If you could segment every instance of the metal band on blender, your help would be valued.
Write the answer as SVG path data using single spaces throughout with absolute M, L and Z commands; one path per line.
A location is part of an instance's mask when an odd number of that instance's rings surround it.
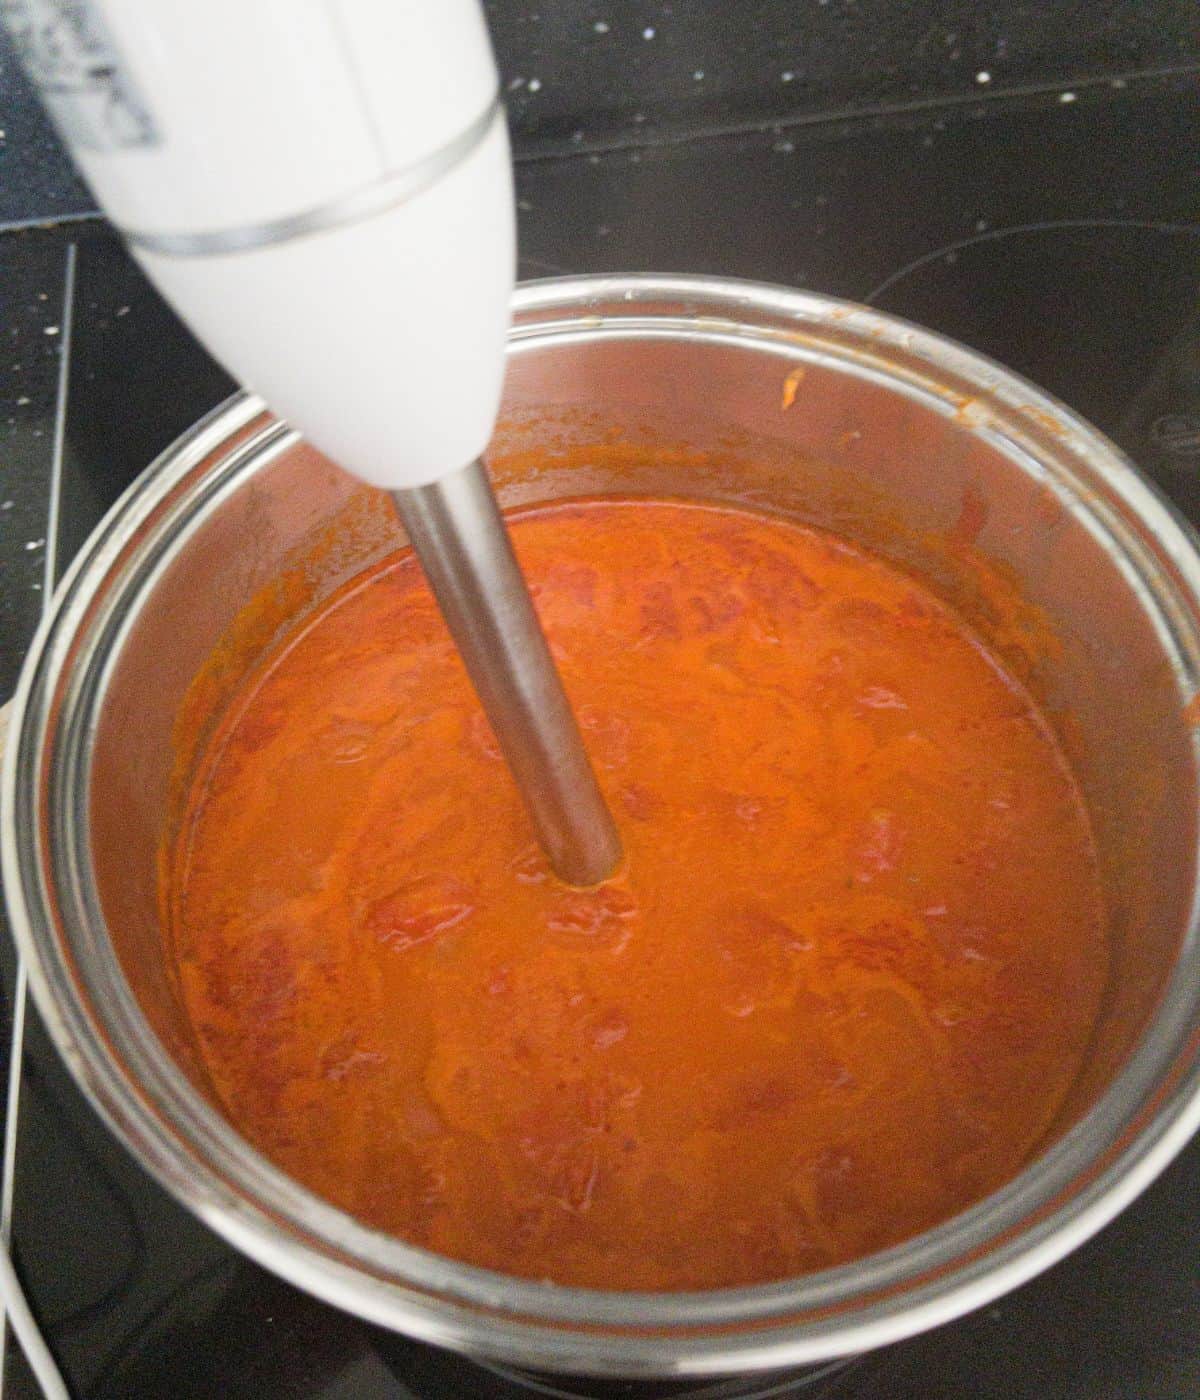
M 304 211 L 264 222 L 227 229 L 186 233 L 160 233 L 121 229 L 122 237 L 136 249 L 164 256 L 181 257 L 217 256 L 254 250 L 362 220 L 409 201 L 423 193 L 469 157 L 482 143 L 503 111 L 498 93 L 480 116 L 459 135 L 424 159 L 355 191 Z

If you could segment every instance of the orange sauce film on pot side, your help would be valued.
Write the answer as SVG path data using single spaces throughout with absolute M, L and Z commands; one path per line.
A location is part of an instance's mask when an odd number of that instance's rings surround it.
M 446 1255 L 509 1273 L 607 1289 L 691 1289 L 761 1282 L 833 1265 L 898 1242 L 972 1204 L 1014 1175 L 1046 1136 L 1080 1066 L 1096 1016 L 1108 959 L 1095 856 L 1082 800 L 1046 722 L 955 613 L 909 577 L 828 535 L 744 511 L 671 501 L 595 499 L 530 510 L 511 519 L 515 544 L 625 846 L 623 868 L 600 888 L 570 889 L 553 878 L 413 556 L 402 554 L 347 586 L 280 646 L 231 708 L 196 773 L 163 888 L 183 993 L 215 1095 L 238 1130 L 296 1179 L 369 1224 Z

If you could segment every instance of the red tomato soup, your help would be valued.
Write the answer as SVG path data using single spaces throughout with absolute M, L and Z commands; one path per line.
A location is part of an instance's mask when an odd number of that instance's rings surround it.
M 552 876 L 414 558 L 402 555 L 349 584 L 281 646 L 236 703 L 199 766 L 164 886 L 183 993 L 215 1094 L 238 1130 L 297 1180 L 370 1225 L 461 1260 L 518 1275 L 610 1289 L 695 1289 L 761 1282 L 831 1266 L 899 1242 L 969 1206 L 1013 1176 L 1045 1139 L 1082 1061 L 1106 976 L 1106 934 L 1092 840 L 1080 795 L 1049 728 L 1031 701 L 958 617 L 910 578 L 831 536 L 739 510 L 668 501 L 599 499 L 559 504 L 515 516 L 512 535 L 625 846 L 623 868 L 597 889 L 569 889 Z

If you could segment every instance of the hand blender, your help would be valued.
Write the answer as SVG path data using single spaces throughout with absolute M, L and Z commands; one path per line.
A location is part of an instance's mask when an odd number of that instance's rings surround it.
M 572 884 L 593 884 L 612 873 L 621 851 L 481 462 L 499 406 L 514 263 L 514 224 L 510 157 L 495 65 L 478 0 L 39 0 L 8 0 L 3 14 L 30 74 L 92 189 L 146 273 L 217 360 L 343 468 L 391 493 L 556 873 Z

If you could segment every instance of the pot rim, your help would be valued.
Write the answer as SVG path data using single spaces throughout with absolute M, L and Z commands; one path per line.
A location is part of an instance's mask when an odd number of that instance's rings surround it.
M 0 801 L 0 860 L 11 923 L 39 1012 L 82 1091 L 136 1158 L 211 1228 L 262 1264 L 337 1306 L 431 1342 L 527 1366 L 608 1375 L 683 1375 L 806 1364 L 873 1348 L 952 1319 L 997 1297 L 1051 1265 L 1102 1227 L 1155 1178 L 1200 1125 L 1200 1071 L 1194 1033 L 1200 970 L 1200 910 L 1195 883 L 1187 933 L 1155 1017 L 1127 1064 L 1088 1114 L 999 1192 L 920 1236 L 862 1260 L 785 1282 L 693 1293 L 619 1293 L 534 1282 L 459 1263 L 373 1231 L 301 1187 L 246 1144 L 187 1081 L 155 1038 L 121 973 L 104 928 L 86 841 L 90 743 L 107 676 L 129 619 L 187 532 L 253 469 L 297 440 L 254 396 L 238 393 L 178 439 L 131 485 L 100 523 L 62 580 L 29 651 L 15 698 Z M 1200 561 L 1186 528 L 1115 447 L 1069 409 L 984 356 L 909 323 L 832 298 L 727 278 L 604 274 L 525 283 L 516 290 L 510 354 L 561 337 L 626 336 L 732 340 L 785 354 L 825 355 L 897 384 L 947 415 L 987 396 L 975 432 L 995 435 L 1056 486 L 1133 583 L 1174 664 L 1182 703 L 1200 688 Z M 109 960 L 104 977 L 84 988 L 74 948 L 83 942 Z

